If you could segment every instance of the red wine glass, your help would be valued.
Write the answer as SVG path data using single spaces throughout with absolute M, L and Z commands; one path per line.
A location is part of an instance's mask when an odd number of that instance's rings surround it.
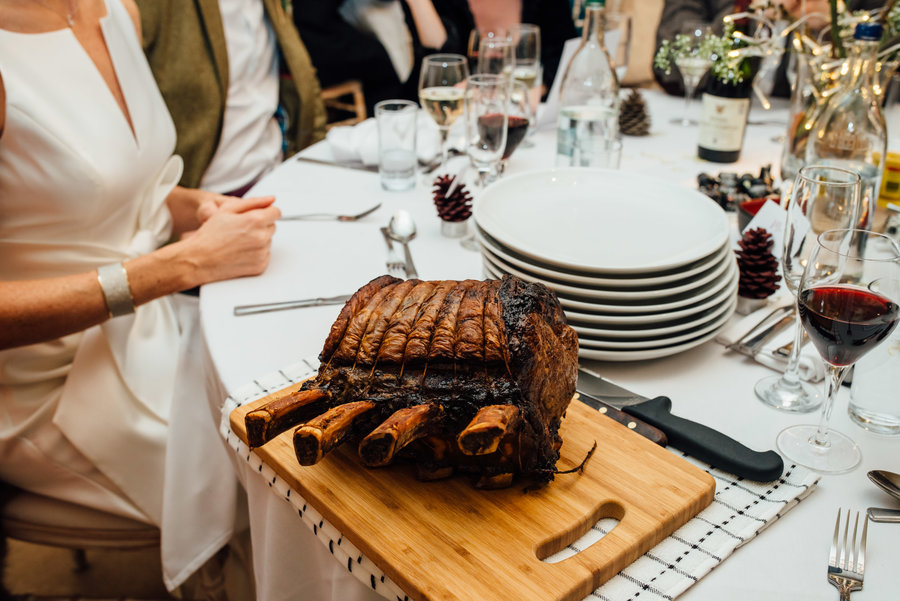
M 777 437 L 777 446 L 783 455 L 794 462 L 823 473 L 840 473 L 850 471 L 860 463 L 861 455 L 858 445 L 849 437 L 828 427 L 829 421 L 840 386 L 849 368 L 862 356 L 888 338 L 900 319 L 900 247 L 887 236 L 860 229 L 836 229 L 820 234 L 803 273 L 797 297 L 800 319 L 813 344 L 826 363 L 828 374 L 825 385 L 826 395 L 818 425 L 795 425 L 782 430 Z
M 529 89 L 519 81 L 513 81 L 511 85 L 508 117 L 507 122 L 507 135 L 505 147 L 498 168 L 498 175 L 502 175 L 505 171 L 508 160 L 513 153 L 523 142 L 529 130 L 534 118 L 529 99 Z M 482 119 L 497 119 L 499 115 Z

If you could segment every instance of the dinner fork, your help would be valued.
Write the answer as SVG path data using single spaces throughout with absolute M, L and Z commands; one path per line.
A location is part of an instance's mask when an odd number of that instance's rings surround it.
M 381 207 L 381 202 L 357 214 L 348 215 L 327 213 L 315 213 L 299 214 L 283 216 L 279 219 L 283 221 L 298 220 L 326 220 L 349 221 L 356 221 L 368 215 Z
M 387 227 L 383 225 L 380 230 L 384 238 L 388 251 L 388 257 L 386 261 L 386 268 L 389 275 L 401 278 L 405 278 L 406 270 L 406 263 L 400 257 L 395 249 Z
M 863 581 L 868 519 L 863 515 L 864 524 L 861 535 L 857 540 L 859 513 L 858 511 L 854 523 L 852 538 L 848 539 L 850 520 L 850 511 L 848 510 L 842 534 L 840 530 L 841 512 L 839 508 L 837 516 L 829 558 L 827 574 L 828 581 L 839 590 L 841 601 L 849 601 L 851 592 L 861 590 L 863 586 Z

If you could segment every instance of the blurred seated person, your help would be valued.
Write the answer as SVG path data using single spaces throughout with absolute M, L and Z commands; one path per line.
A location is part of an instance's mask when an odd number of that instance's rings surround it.
M 518 23 L 528 23 L 538 25 L 541 33 L 541 59 L 545 92 L 549 90 L 560 66 L 560 62 L 565 41 L 579 36 L 572 19 L 571 6 L 568 0 L 434 0 L 439 13 L 454 22 L 463 39 L 467 44 L 471 30 L 488 31 L 504 30 Z
M 176 293 L 208 282 L 259 274 L 268 266 L 271 239 L 279 214 L 272 197 L 240 199 L 178 186 L 182 162 L 174 152 L 177 133 L 141 49 L 139 14 L 132 0 L 31 1 L 0 0 L 0 395 L 4 417 L 0 421 L 0 478 L 15 487 L 160 527 L 168 590 L 175 590 L 228 539 L 209 540 L 207 515 L 216 514 L 219 504 L 197 496 L 231 467 L 220 440 L 197 435 L 180 447 L 173 445 L 173 407 L 198 406 L 207 414 L 203 373 L 190 368 L 198 350 L 197 299 Z M 191 473 L 188 487 L 173 484 L 177 472 L 195 462 L 208 468 Z
M 665 0 L 656 36 L 656 45 L 658 49 L 664 39 L 673 40 L 687 24 L 707 23 L 716 34 L 721 34 L 723 29 L 723 18 L 730 14 L 746 11 L 753 3 L 749 0 Z M 803 14 L 818 13 L 825 16 L 824 20 L 810 19 L 809 24 L 813 27 L 820 27 L 828 22 L 830 11 L 828 0 L 773 0 L 772 4 L 780 6 L 791 20 L 799 19 Z M 791 52 L 785 52 L 767 84 L 763 86 L 764 91 L 778 97 L 789 97 L 791 92 L 786 73 L 791 56 Z M 684 90 L 681 78 L 676 66 L 667 74 L 654 66 L 654 77 L 667 93 L 675 95 L 684 95 Z M 847 10 L 872 10 L 883 6 L 882 0 L 846 0 Z
M 294 3 L 293 20 L 309 52 L 323 88 L 354 79 L 362 83 L 368 116 L 373 116 L 376 102 L 393 97 L 418 101 L 418 82 L 421 63 L 424 56 L 440 52 L 464 52 L 465 43 L 452 23 L 438 15 L 431 0 L 311 0 Z
M 137 0 L 142 22 L 144 50 L 175 124 L 177 134 L 176 151 L 186 162 L 181 185 L 240 196 L 266 172 L 297 151 L 325 137 L 325 113 L 318 80 L 308 54 L 280 0 Z

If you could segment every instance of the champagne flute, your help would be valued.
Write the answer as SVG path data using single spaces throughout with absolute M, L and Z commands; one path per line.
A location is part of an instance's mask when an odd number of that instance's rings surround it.
M 790 460 L 820 472 L 841 473 L 853 469 L 861 460 L 860 449 L 850 437 L 827 428 L 836 397 L 846 372 L 861 357 L 888 338 L 900 318 L 900 247 L 884 235 L 857 229 L 836 229 L 820 234 L 802 276 L 798 294 L 798 309 L 804 327 L 827 366 L 826 395 L 818 425 L 793 425 L 781 431 L 776 440 L 779 450 Z M 877 239 L 882 243 L 872 244 Z
M 532 116 L 536 115 L 542 94 L 541 38 L 540 29 L 537 25 L 529 24 L 517 24 L 510 29 L 509 37 L 513 43 L 515 56 L 515 67 L 513 71 L 513 78 L 523 84 L 528 91 L 528 99 L 530 111 Z M 535 123 L 536 119 L 532 118 L 528 128 L 526 140 L 522 141 L 522 146 L 533 146 L 533 142 L 529 139 L 535 134 Z
M 423 59 L 419 83 L 419 97 L 421 105 L 438 126 L 440 135 L 441 169 L 446 165 L 448 154 L 447 141 L 450 128 L 463 111 L 464 82 L 468 76 L 466 57 L 456 54 L 436 54 L 427 56 Z
M 713 63 L 708 53 L 703 50 L 702 45 L 707 36 L 708 24 L 696 22 L 689 22 L 675 38 L 675 45 L 677 52 L 674 61 L 682 77 L 685 99 L 682 119 L 671 119 L 672 123 L 687 126 L 698 125 L 697 121 L 689 118 L 689 111 L 695 92 L 700 80 Z
M 786 206 L 785 224 L 782 244 L 781 263 L 784 282 L 789 291 L 796 296 L 800 280 L 817 236 L 826 230 L 853 227 L 856 223 L 861 200 L 861 180 L 858 174 L 849 170 L 823 165 L 811 165 L 800 169 L 791 189 L 786 183 L 783 190 L 782 205 Z M 766 377 L 757 382 L 754 389 L 758 398 L 767 405 L 787 412 L 811 412 L 823 402 L 817 387 L 801 379 L 799 371 L 800 354 L 803 343 L 803 329 L 797 315 L 794 340 L 788 362 L 783 374 Z
M 498 166 L 498 176 L 503 174 L 508 160 L 518 146 L 523 145 L 530 128 L 534 122 L 534 116 L 529 99 L 529 89 L 522 82 L 514 80 L 510 91 L 509 108 L 507 123 L 507 135 L 505 147 Z
M 507 76 L 500 74 L 474 74 L 467 79 L 464 108 L 466 137 L 466 150 L 471 164 L 477 171 L 476 185 L 484 186 L 495 176 L 507 142 L 510 89 L 510 81 Z M 478 250 L 478 244 L 472 231 L 460 241 L 462 246 L 470 250 Z
M 476 73 L 481 74 L 499 74 L 504 76 L 509 82 L 512 78 L 516 63 L 515 54 L 515 49 L 511 40 L 505 36 L 491 36 L 483 37 L 479 46 Z
M 611 62 L 620 85 L 626 73 L 630 54 L 632 35 L 632 21 L 630 15 L 616 12 L 607 12 L 604 30 L 604 44 L 609 54 Z

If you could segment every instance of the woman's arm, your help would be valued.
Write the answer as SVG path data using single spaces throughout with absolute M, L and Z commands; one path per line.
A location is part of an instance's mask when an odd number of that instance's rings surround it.
M 135 307 L 166 295 L 210 282 L 244 276 L 259 275 L 268 265 L 271 239 L 281 211 L 272 205 L 274 198 L 229 198 L 190 236 L 143 256 L 123 262 Z M 105 321 L 110 315 L 95 270 L 74 275 L 40 280 L 0 282 L 0 349 L 50 340 L 82 330 Z
M 420 42 L 424 47 L 429 48 L 439 49 L 443 47 L 447 39 L 447 34 L 444 25 L 431 0 L 406 0 L 415 24 Z

